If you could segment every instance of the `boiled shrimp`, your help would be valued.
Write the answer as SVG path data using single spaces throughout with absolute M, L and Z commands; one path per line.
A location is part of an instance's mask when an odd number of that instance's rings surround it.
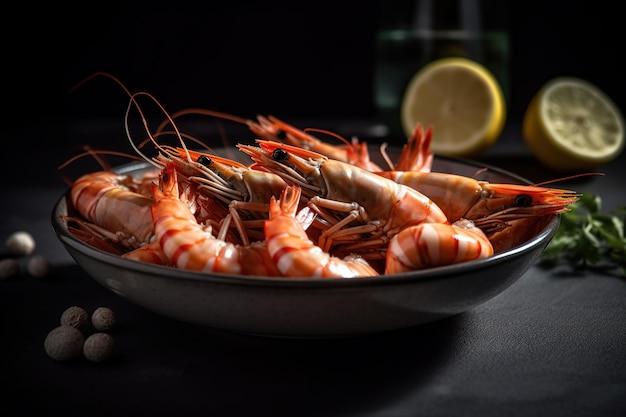
M 326 224 L 317 243 L 326 252 L 342 250 L 348 253 L 358 253 L 371 259 L 384 258 L 389 239 L 405 228 L 421 223 L 448 223 L 448 219 L 440 208 L 427 196 L 409 187 L 392 181 L 362 168 L 330 158 L 312 151 L 276 142 L 258 139 L 257 146 L 239 144 L 238 148 L 250 156 L 257 164 L 282 177 L 287 183 L 302 186 L 302 195 L 308 198 L 308 204 Z
M 306 129 L 310 131 L 317 131 L 335 136 L 345 144 L 339 146 L 324 142 L 319 139 L 272 116 L 265 117 L 257 116 L 258 122 L 248 122 L 250 129 L 259 135 L 261 139 L 284 143 L 310 150 L 336 160 L 349 163 L 370 171 L 381 171 L 381 167 L 370 159 L 367 142 L 361 142 L 354 136 L 350 142 L 340 136 L 328 131 L 313 129 Z M 425 131 L 422 124 L 417 124 L 407 142 L 404 146 L 397 161 L 393 162 L 386 152 L 386 143 L 381 144 L 380 152 L 388 166 L 389 170 L 408 171 L 418 171 L 427 172 L 431 170 L 434 156 L 430 148 L 432 140 L 432 126 Z
M 137 191 L 143 186 L 143 181 L 128 175 L 122 175 L 107 171 L 99 171 L 92 173 L 86 174 L 77 179 L 72 186 L 70 194 L 73 206 L 81 216 L 95 225 L 91 231 L 100 233 L 104 237 L 129 249 L 135 249 L 150 242 L 154 232 L 150 211 L 151 207 L 154 202 L 152 198 Z
M 265 223 L 265 235 L 268 251 L 281 273 L 286 276 L 293 277 L 318 277 L 325 278 L 340 277 L 347 278 L 378 275 L 377 271 L 362 258 L 355 255 L 348 255 L 342 259 L 331 255 L 323 250 L 309 239 L 301 221 L 297 218 L 301 189 L 298 185 L 286 187 L 278 200 L 272 196 L 270 204 L 269 219 Z
M 327 156 L 328 158 L 335 159 L 355 165 L 368 170 L 375 171 L 383 169 L 370 159 L 367 143 L 361 142 L 355 137 L 350 141 L 338 135 L 328 131 L 315 129 L 307 129 L 310 131 L 314 130 L 334 136 L 344 143 L 341 145 L 334 145 L 323 141 L 314 136 L 283 121 L 271 115 L 269 116 L 257 116 L 257 121 L 248 121 L 248 126 L 250 130 L 258 135 L 261 139 L 285 143 L 313 151 Z
M 173 165 L 168 165 L 163 169 L 160 179 L 159 186 L 153 184 L 153 190 L 155 202 L 151 209 L 154 226 L 155 236 L 168 260 L 178 268 L 204 272 L 215 272 L 229 274 L 256 275 L 265 276 L 281 276 L 280 272 L 270 257 L 264 242 L 254 242 L 248 246 L 237 245 L 216 238 L 209 229 L 204 228 L 196 219 L 185 203 L 179 197 L 179 188 L 177 182 L 177 173 Z
M 570 190 L 519 184 L 491 183 L 459 175 L 435 172 L 414 172 L 385 171 L 376 173 L 399 184 L 406 185 L 428 196 L 443 210 L 451 223 L 460 219 L 470 219 L 489 236 L 506 228 L 512 221 L 524 218 L 536 218 L 558 214 L 569 210 L 569 206 L 577 201 L 580 194 Z

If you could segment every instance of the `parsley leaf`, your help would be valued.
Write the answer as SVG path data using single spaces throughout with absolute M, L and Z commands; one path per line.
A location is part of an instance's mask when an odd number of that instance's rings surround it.
M 590 193 L 583 193 L 580 199 L 570 206 L 570 211 L 561 214 L 561 223 L 555 235 L 543 252 L 540 258 L 541 264 L 545 266 L 555 266 L 560 262 L 565 262 L 577 270 L 592 269 L 608 273 L 614 273 L 622 277 L 626 277 L 626 239 L 624 233 L 624 226 L 626 215 L 626 205 L 606 213 L 602 212 L 601 197 Z

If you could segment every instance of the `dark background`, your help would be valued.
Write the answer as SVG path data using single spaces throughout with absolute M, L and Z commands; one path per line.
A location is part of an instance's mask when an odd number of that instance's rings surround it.
M 75 152 L 72 143 L 88 144 L 111 137 L 106 149 L 124 145 L 122 122 L 129 98 L 107 78 L 95 79 L 70 95 L 67 90 L 94 71 L 109 71 L 134 91 L 149 91 L 171 111 L 196 105 L 246 116 L 269 113 L 286 118 L 374 118 L 371 87 L 377 17 L 375 3 L 359 1 L 259 2 L 231 0 L 222 4 L 181 2 L 158 3 L 85 2 L 82 8 L 53 2 L 35 5 L 31 2 L 13 3 L 4 12 L 0 33 L 2 41 L 1 133 L 4 170 L 0 228 L 6 236 L 15 229 L 33 230 L 38 252 L 54 262 L 53 274 L 41 281 L 25 276 L 3 282 L 0 292 L 0 327 L 3 332 L 0 354 L 0 416 L 46 415 L 52 410 L 67 416 L 140 415 L 165 416 L 214 415 L 380 416 L 441 415 L 518 416 L 624 416 L 626 380 L 624 280 L 596 272 L 570 272 L 570 268 L 545 269 L 535 265 L 516 285 L 473 311 L 436 323 L 391 333 L 344 340 L 287 340 L 232 334 L 177 322 L 144 309 L 104 289 L 71 260 L 49 224 L 52 205 L 66 189 L 56 167 Z M 552 76 L 577 75 L 594 83 L 626 110 L 623 55 L 624 16 L 606 1 L 525 1 L 509 2 L 511 101 L 507 123 L 518 123 L 532 95 Z M 121 325 L 115 330 L 116 357 L 102 367 L 84 360 L 66 364 L 55 363 L 43 353 L 43 339 L 64 309 L 72 305 L 113 307 Z M 606 177 L 591 176 L 563 186 L 577 191 L 599 193 L 606 209 L 626 204 L 623 188 L 624 155 L 606 166 Z M 557 178 L 511 145 L 509 158 L 489 162 L 537 182 Z M 519 127 L 513 124 L 498 144 L 519 140 Z M 86 119 L 107 119 L 101 124 Z
M 372 88 L 375 34 L 379 20 L 379 5 L 373 1 L 318 1 L 314 2 L 270 1 L 263 2 L 232 0 L 227 2 L 198 4 L 182 1 L 165 4 L 132 2 L 101 2 L 77 8 L 52 2 L 36 7 L 17 5 L 17 13 L 5 16 L 3 31 L 4 130 L 17 132 L 32 125 L 49 123 L 50 118 L 123 118 L 128 99 L 121 89 L 105 78 L 94 79 L 73 93 L 67 93 L 76 84 L 95 71 L 106 71 L 117 77 L 132 91 L 150 92 L 171 112 L 187 107 L 203 107 L 249 117 L 259 114 L 273 114 L 287 120 L 291 117 L 334 118 L 376 118 Z M 520 120 L 532 95 L 550 78 L 565 75 L 584 78 L 602 88 L 622 109 L 626 107 L 626 85 L 622 82 L 625 66 L 622 56 L 624 33 L 623 17 L 606 1 L 510 1 L 482 0 L 484 11 L 506 6 L 510 41 L 510 98 L 508 120 Z M 412 2 L 398 1 L 399 8 Z

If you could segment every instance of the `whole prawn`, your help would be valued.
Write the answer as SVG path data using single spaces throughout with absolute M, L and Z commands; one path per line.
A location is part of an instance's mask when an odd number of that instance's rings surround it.
M 330 159 L 334 159 L 352 164 L 370 171 L 382 171 L 381 167 L 370 159 L 367 142 L 360 142 L 355 136 L 349 141 L 338 135 L 328 131 L 315 129 L 308 129 L 308 131 L 316 131 L 337 137 L 345 145 L 334 145 L 323 141 L 271 115 L 266 117 L 257 115 L 257 121 L 248 121 L 249 129 L 258 135 L 261 139 L 284 143 L 309 150 L 326 156 Z M 434 156 L 430 148 L 432 137 L 432 126 L 425 131 L 422 125 L 418 124 L 401 151 L 398 161 L 394 163 L 386 153 L 386 143 L 382 144 L 380 148 L 382 156 L 391 170 L 407 170 L 430 171 Z
M 249 246 L 236 245 L 216 238 L 211 232 L 200 225 L 188 207 L 179 197 L 179 188 L 177 182 L 177 173 L 175 167 L 171 164 L 164 167 L 160 177 L 159 185 L 153 185 L 153 190 L 155 202 L 151 209 L 154 226 L 155 236 L 167 259 L 178 268 L 197 271 L 231 274 L 270 276 L 280 276 L 281 274 L 270 257 L 264 242 L 254 242 Z
M 418 124 L 408 143 L 404 146 L 400 159 L 403 163 L 397 165 L 390 170 L 375 172 L 380 176 L 390 179 L 399 184 L 406 185 L 428 196 L 443 210 L 451 223 L 463 218 L 470 219 L 484 231 L 490 234 L 501 231 L 508 221 L 516 221 L 524 218 L 549 216 L 567 211 L 569 206 L 577 201 L 580 195 L 572 190 L 555 189 L 533 185 L 491 183 L 464 176 L 438 172 L 431 172 L 433 157 L 430 147 L 432 139 L 432 126 L 424 134 L 422 125 Z
M 492 183 L 458 175 L 437 172 L 395 171 L 383 171 L 376 174 L 410 187 L 428 196 L 442 209 L 451 223 L 461 219 L 470 219 L 490 238 L 498 251 L 505 248 L 516 230 L 529 227 L 533 220 L 539 221 L 543 218 L 568 211 L 570 205 L 577 201 L 581 195 L 571 190 L 559 189 L 531 185 L 500 183 Z M 499 233 L 512 227 L 516 227 L 503 233 Z M 530 219 L 522 222 L 521 219 Z
M 331 132 L 315 129 L 308 129 L 309 131 L 314 130 L 334 136 L 343 142 L 343 145 L 334 145 L 323 141 L 314 136 L 283 121 L 271 115 L 265 116 L 258 115 L 256 121 L 250 120 L 247 122 L 249 129 L 260 137 L 261 139 L 285 143 L 313 151 L 325 155 L 329 158 L 347 162 L 368 170 L 375 171 L 383 169 L 371 160 L 366 142 L 361 142 L 354 136 L 350 142 L 342 137 Z
M 76 237 L 107 252 L 118 254 L 141 247 L 149 242 L 153 234 L 153 229 L 149 209 L 153 201 L 147 185 L 157 177 L 157 170 L 147 170 L 141 175 L 135 176 L 116 173 L 103 155 L 111 155 L 131 159 L 139 159 L 135 156 L 113 151 L 99 150 L 86 146 L 84 152 L 76 155 L 59 165 L 57 169 L 61 172 L 73 163 L 87 156 L 93 158 L 100 166 L 100 170 L 82 175 L 77 180 L 71 180 L 63 174 L 62 179 L 70 186 L 70 205 L 80 216 L 68 214 L 65 218 L 68 222 L 68 230 Z
M 80 176 L 71 187 L 70 197 L 73 205 L 80 215 L 95 225 L 91 227 L 91 231 L 122 245 L 128 249 L 134 249 L 150 242 L 154 232 L 150 214 L 151 207 L 154 202 L 152 198 L 137 191 L 142 187 L 143 181 L 128 175 L 122 175 L 109 171 L 98 171 Z
M 448 219 L 440 208 L 430 199 L 421 193 L 411 188 L 394 182 L 362 168 L 330 158 L 312 151 L 276 142 L 258 139 L 257 146 L 239 144 L 238 148 L 252 157 L 253 161 L 264 168 L 282 177 L 287 183 L 302 186 L 302 195 L 309 199 L 308 204 L 327 223 L 317 243 L 325 252 L 342 251 L 358 253 L 369 259 L 384 258 L 389 239 L 405 228 L 421 223 L 448 223 Z
M 268 252 L 283 275 L 291 277 L 315 277 L 328 278 L 339 277 L 348 278 L 379 275 L 377 271 L 362 258 L 355 255 L 349 255 L 341 259 L 331 255 L 323 250 L 308 238 L 302 220 L 297 217 L 301 191 L 300 187 L 296 185 L 286 186 L 278 201 L 274 196 L 270 203 L 269 218 L 265 223 L 265 237 L 267 244 Z

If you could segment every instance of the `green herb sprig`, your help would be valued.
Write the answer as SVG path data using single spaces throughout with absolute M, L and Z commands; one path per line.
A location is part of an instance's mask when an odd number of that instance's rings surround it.
M 561 223 L 555 235 L 543 252 L 540 258 L 541 264 L 545 266 L 556 266 L 560 261 L 572 266 L 576 270 L 594 269 L 606 273 L 626 277 L 626 241 L 624 233 L 624 226 L 626 215 L 626 205 L 606 213 L 602 212 L 601 200 L 599 196 L 589 193 L 583 193 L 578 201 L 570 206 L 570 211 L 561 214 Z

